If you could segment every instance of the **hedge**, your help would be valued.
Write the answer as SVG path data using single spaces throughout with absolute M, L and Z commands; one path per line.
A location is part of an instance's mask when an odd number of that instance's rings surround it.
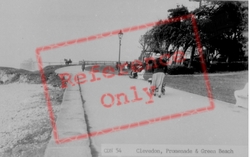
M 189 68 L 184 65 L 171 65 L 167 67 L 167 73 L 171 75 L 186 74 L 194 74 L 194 70 L 193 68 Z
M 229 63 L 224 62 L 220 63 L 216 63 L 210 64 L 209 69 L 208 67 L 208 72 L 226 71 L 237 71 L 248 70 L 248 62 L 233 62 Z

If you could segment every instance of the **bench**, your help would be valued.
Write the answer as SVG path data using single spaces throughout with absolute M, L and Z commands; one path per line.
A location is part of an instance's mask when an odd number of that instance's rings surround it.
M 246 83 L 245 87 L 241 90 L 236 90 L 234 93 L 235 99 L 236 97 L 236 102 L 235 106 L 237 107 L 241 107 L 248 108 L 248 83 Z

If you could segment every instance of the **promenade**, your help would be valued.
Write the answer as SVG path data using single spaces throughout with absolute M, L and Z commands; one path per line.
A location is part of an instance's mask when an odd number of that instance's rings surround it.
M 95 73 L 96 81 L 92 82 L 89 80 L 93 78 L 89 71 L 85 71 L 86 79 L 88 81 L 81 85 L 82 95 L 84 101 L 84 110 L 87 116 L 88 126 L 89 130 L 92 135 L 89 142 L 90 148 L 92 152 L 92 156 L 102 156 L 103 151 L 102 146 L 109 144 L 117 145 L 122 144 L 126 144 L 131 145 L 135 144 L 152 145 L 175 145 L 180 146 L 184 145 L 225 146 L 248 146 L 248 111 L 243 108 L 238 108 L 231 104 L 216 100 L 213 100 L 215 107 L 213 110 L 205 110 L 202 112 L 192 112 L 178 117 L 178 113 L 183 113 L 210 106 L 209 98 L 166 87 L 166 94 L 160 98 L 152 96 L 151 100 L 145 89 L 149 87 L 148 82 L 143 80 L 131 79 L 127 76 L 115 76 L 111 78 L 105 78 L 102 72 Z M 63 68 L 62 72 L 68 72 L 74 75 L 81 72 L 80 66 Z M 120 98 L 120 103 L 118 100 L 118 95 L 123 95 Z M 141 124 L 140 122 L 147 120 L 147 123 Z M 69 83 L 67 88 L 72 88 Z M 127 94 L 127 100 L 123 96 Z M 245 150 L 242 154 L 246 154 L 247 150 Z M 75 117 L 73 112 L 70 116 Z M 160 120 L 159 117 L 166 117 Z M 77 98 L 71 94 L 71 97 Z M 169 114 L 170 118 L 166 118 Z M 173 115 L 177 115 L 176 119 Z

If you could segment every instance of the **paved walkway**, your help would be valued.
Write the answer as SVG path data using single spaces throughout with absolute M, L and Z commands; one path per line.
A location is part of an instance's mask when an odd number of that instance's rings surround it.
M 166 95 L 161 98 L 153 97 L 153 103 L 147 104 L 146 103 L 150 98 L 143 89 L 150 86 L 146 81 L 131 79 L 126 76 L 116 76 L 108 79 L 103 77 L 102 72 L 95 75 L 101 78 L 99 81 L 86 83 L 81 86 L 83 90 L 83 97 L 86 101 L 84 106 L 90 122 L 91 131 L 98 131 L 109 128 L 117 129 L 115 127 L 138 122 L 145 120 L 152 119 L 196 109 L 210 106 L 209 98 L 193 94 L 170 88 L 166 88 Z M 94 147 L 100 152 L 102 144 L 165 144 L 188 145 L 248 145 L 248 113 L 246 109 L 234 108 L 233 104 L 229 104 L 221 101 L 214 100 L 215 105 L 215 109 L 213 110 L 174 119 L 156 122 L 148 125 L 127 129 L 121 129 L 121 131 L 112 132 L 102 135 L 92 137 Z M 102 95 L 109 93 L 114 96 L 114 104 L 111 108 L 104 107 L 101 101 Z M 117 105 L 118 101 L 115 95 L 119 93 L 125 93 L 128 97 L 129 103 L 124 104 L 124 99 L 121 98 L 122 105 Z M 137 92 L 138 96 L 142 98 L 140 101 L 132 102 L 135 97 L 134 91 L 135 87 Z M 111 103 L 111 96 L 106 96 L 104 102 L 108 104 Z M 86 72 L 87 78 L 91 78 L 91 76 Z
M 197 112 L 192 110 L 210 107 L 209 98 L 166 87 L 166 94 L 162 98 L 154 97 L 152 99 L 153 103 L 149 103 L 150 97 L 145 89 L 150 86 L 146 81 L 142 80 L 131 79 L 127 76 L 115 76 L 112 78 L 105 78 L 102 73 L 95 73 L 95 77 L 101 79 L 93 82 L 89 81 L 94 77 L 87 71 L 85 72 L 87 82 L 81 85 L 82 95 L 85 101 L 84 105 L 84 109 L 87 114 L 91 136 L 90 146 L 92 151 L 95 150 L 94 156 L 102 156 L 102 145 L 107 144 L 146 144 L 150 145 L 154 144 L 175 145 L 197 145 L 246 146 L 248 145 L 248 110 L 241 108 L 236 108 L 231 104 L 216 100 L 214 100 L 215 106 L 214 110 L 209 111 Z M 74 73 L 81 72 L 81 68 L 78 66 L 65 68 L 64 71 Z M 73 105 L 73 102 L 80 99 L 72 96 L 72 101 L 69 105 Z M 68 112 L 72 117 L 75 114 L 70 107 Z M 125 103 L 124 95 L 127 95 L 127 102 Z M 118 100 L 120 94 L 120 104 Z M 85 121 L 81 120 L 82 124 Z M 182 113 L 180 116 L 178 113 Z M 63 115 L 64 113 L 59 113 Z
M 56 123 L 56 130 L 52 130 L 58 133 L 59 140 L 69 140 L 69 142 L 62 143 L 60 144 L 56 143 L 54 135 L 52 131 L 51 139 L 46 149 L 44 157 L 91 157 L 90 142 L 88 138 L 81 138 L 79 139 L 73 138 L 87 133 L 87 127 L 82 104 L 81 96 L 78 85 L 73 86 L 68 86 L 64 94 L 59 115 L 58 115 Z M 57 69 L 57 73 L 62 73 L 66 72 L 71 74 L 73 76 L 76 72 L 72 68 L 69 73 L 68 68 L 63 68 L 58 70 Z

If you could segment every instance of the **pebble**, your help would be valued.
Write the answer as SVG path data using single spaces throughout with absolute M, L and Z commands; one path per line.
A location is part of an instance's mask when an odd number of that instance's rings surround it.
M 17 143 L 28 135 L 33 133 L 40 128 L 42 128 L 45 123 L 43 122 L 49 123 L 48 119 L 47 106 L 43 100 L 44 99 L 43 90 L 39 84 L 13 83 L 15 84 L 1 85 L 0 91 L 0 123 L 0 152 L 5 150 L 12 149 Z M 49 136 L 45 134 L 38 138 L 45 138 Z M 57 112 L 59 110 L 59 106 L 53 107 Z M 50 124 L 47 125 L 50 126 Z

